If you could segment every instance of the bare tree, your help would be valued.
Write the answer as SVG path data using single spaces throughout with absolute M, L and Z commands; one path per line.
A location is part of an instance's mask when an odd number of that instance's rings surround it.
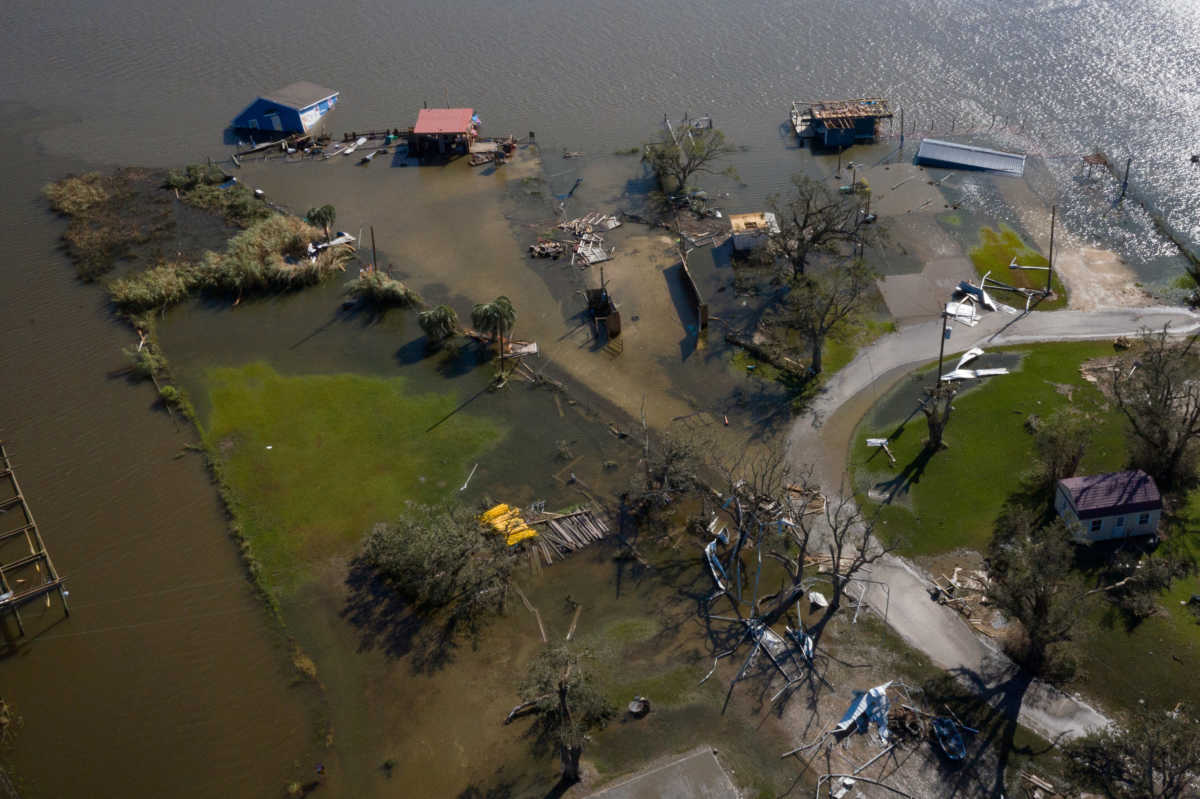
M 685 127 L 676 133 L 674 137 L 669 136 L 663 140 L 646 145 L 644 157 L 659 176 L 665 190 L 685 191 L 690 181 L 698 173 L 719 174 L 732 174 L 731 168 L 718 169 L 717 165 L 737 150 L 719 129 L 694 129 Z
M 1073 775 L 1080 781 L 1103 792 L 1110 799 L 1182 799 L 1196 796 L 1193 779 L 1200 766 L 1200 726 L 1191 707 L 1181 705 L 1169 712 L 1146 705 L 1137 705 L 1129 726 L 1124 729 L 1108 728 L 1068 743 L 1065 747 Z
M 944 447 L 944 434 L 953 410 L 953 401 L 958 389 L 951 381 L 943 381 L 938 374 L 938 383 L 934 388 L 925 388 L 926 398 L 921 409 L 927 420 L 928 436 L 925 446 L 928 451 L 935 452 Z
M 801 332 L 808 340 L 811 351 L 811 370 L 818 375 L 823 369 L 823 351 L 828 335 L 851 316 L 864 308 L 877 275 L 875 271 L 860 260 L 855 260 L 844 266 L 836 265 L 815 275 L 802 275 L 786 299 L 791 318 L 790 324 Z
M 1117 404 L 1128 424 L 1133 447 L 1133 461 L 1165 488 L 1179 488 L 1195 477 L 1197 443 L 1200 439 L 1200 353 L 1195 346 L 1198 336 L 1192 335 L 1183 345 L 1173 345 L 1169 339 L 1169 325 L 1158 332 L 1143 330 L 1141 346 L 1137 352 L 1125 358 L 1114 372 L 1111 387 Z
M 816 250 L 830 251 L 842 247 L 854 248 L 861 244 L 869 244 L 875 235 L 875 229 L 867 222 L 868 216 L 860 210 L 858 202 L 853 196 L 834 193 L 824 184 L 799 173 L 792 178 L 793 189 L 790 195 L 782 199 L 778 196 L 772 197 L 768 203 L 780 227 L 780 232 L 769 237 L 764 253 L 771 263 L 784 263 L 794 278 L 805 274 L 809 257 Z

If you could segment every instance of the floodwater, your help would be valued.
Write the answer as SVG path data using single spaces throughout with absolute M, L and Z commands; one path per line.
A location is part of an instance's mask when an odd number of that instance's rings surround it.
M 971 140 L 1037 155 L 1032 187 L 1043 203 L 1058 202 L 1066 225 L 1080 240 L 1118 250 L 1147 283 L 1166 281 L 1183 270 L 1140 203 L 1192 243 L 1200 242 L 1200 171 L 1189 163 L 1200 106 L 1200 8 L 1191 2 L 1031 0 L 1000 5 L 961 0 L 910 3 L 750 0 L 737 5 L 656 0 L 604 4 L 526 0 L 498 8 L 478 2 L 388 4 L 139 2 L 42 4 L 17 0 L 0 11 L 0 128 L 6 135 L 0 280 L 5 337 L 1 352 L 0 428 L 60 571 L 69 576 L 75 612 L 68 621 L 47 610 L 43 635 L 0 658 L 0 690 L 27 720 L 10 759 L 28 795 L 264 796 L 311 774 L 314 740 L 327 711 L 307 687 L 293 684 L 284 640 L 248 589 L 205 471 L 193 455 L 176 458 L 188 438 L 153 406 L 150 389 L 109 378 L 131 336 L 110 320 L 98 289 L 77 284 L 55 241 L 61 229 L 36 194 L 41 184 L 68 171 L 130 163 L 163 166 L 225 154 L 220 128 L 256 93 L 302 77 L 341 89 L 343 102 L 328 123 L 331 131 L 409 125 L 421 103 L 474 105 L 490 133 L 538 133 L 550 193 L 564 193 L 581 173 L 578 208 L 618 198 L 637 174 L 635 161 L 608 155 L 650 137 L 664 114 L 708 113 L 743 150 L 732 160 L 743 182 L 712 180 L 728 211 L 753 210 L 798 168 L 832 173 L 835 156 L 811 160 L 781 130 L 790 100 L 879 93 L 906 109 L 908 156 L 920 135 L 973 132 Z M 271 334 L 263 346 L 281 369 L 386 370 L 411 331 L 384 345 L 379 329 L 344 320 L 289 351 L 337 308 L 330 295 L 314 292 L 287 328 Z M 466 302 L 514 288 L 486 283 L 466 297 L 466 265 L 500 257 L 478 242 L 513 241 L 511 222 L 469 215 L 450 219 L 425 211 L 429 226 L 464 232 L 464 249 L 446 251 L 444 231 L 426 253 L 401 239 L 381 241 L 382 251 L 415 276 L 424 262 L 451 268 L 445 296 Z M 280 306 L 267 302 L 235 313 L 186 309 L 168 350 L 195 364 L 248 358 Z M 339 206 L 340 228 L 375 223 L 399 211 L 418 214 L 425 180 L 436 195 L 439 172 L 421 170 L 387 186 L 393 172 L 373 163 L 363 207 Z M 1128 202 L 1113 210 L 1120 184 L 1109 175 L 1083 179 L 1079 156 L 1100 148 L 1121 168 L 1132 155 Z M 278 172 L 261 180 L 297 209 L 323 200 L 318 184 Z M 951 189 L 986 213 L 999 207 L 992 179 L 960 175 Z M 521 314 L 558 314 L 558 326 L 575 311 L 534 295 L 551 296 L 549 278 L 532 282 Z M 681 385 L 675 404 L 690 411 L 703 392 L 673 365 L 665 363 L 656 390 Z M 853 152 L 864 161 L 886 158 L 891 143 Z M 635 387 L 605 400 L 627 409 L 641 395 Z M 561 149 L 586 152 L 584 163 L 554 158 Z

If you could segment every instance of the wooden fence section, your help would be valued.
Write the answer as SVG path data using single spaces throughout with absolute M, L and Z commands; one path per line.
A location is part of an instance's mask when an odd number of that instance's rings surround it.
M 0 445 L 0 490 L 8 496 L 0 500 L 0 518 L 7 521 L 14 511 L 19 511 L 17 525 L 9 524 L 0 534 L 0 613 L 11 613 L 16 620 L 19 633 L 23 636 L 26 632 L 18 609 L 23 605 L 43 596 L 48 608 L 52 592 L 57 592 L 66 614 L 70 613 L 64 587 L 65 578 L 60 576 L 54 566 L 16 476 L 4 445 Z

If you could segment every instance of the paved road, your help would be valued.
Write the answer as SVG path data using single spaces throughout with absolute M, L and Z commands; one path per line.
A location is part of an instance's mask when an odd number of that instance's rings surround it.
M 909 644 L 926 653 L 936 665 L 975 683 L 981 693 L 990 694 L 998 701 L 1011 698 L 1019 685 L 1020 723 L 1050 739 L 1071 738 L 1107 724 L 1107 718 L 1081 700 L 1037 681 L 1027 685 L 1014 679 L 1015 668 L 990 640 L 973 630 L 957 613 L 932 601 L 928 593 L 929 580 L 904 558 L 889 556 L 874 564 L 871 578 L 888 584 L 887 621 Z M 861 392 L 886 388 L 872 385 L 885 376 L 894 380 L 902 370 L 937 359 L 941 321 L 936 319 L 908 326 L 873 343 L 831 379 L 813 405 L 812 412 L 796 421 L 789 433 L 787 445 L 794 467 L 813 463 L 826 495 L 836 495 L 842 488 L 844 476 L 829 465 L 842 463 L 841 457 L 813 458 L 812 453 L 846 451 L 855 419 L 837 425 L 825 424 Z M 1182 334 L 1200 330 L 1200 315 L 1178 308 L 1158 307 L 1093 311 L 1034 312 L 1015 316 L 1000 312 L 990 313 L 974 329 L 955 324 L 946 355 L 962 352 L 973 346 L 988 347 L 1025 342 L 1108 338 L 1138 334 L 1143 328 L 1158 329 L 1169 323 L 1172 332 Z M 866 598 L 882 612 L 885 592 L 875 587 Z M 858 407 L 844 412 L 862 412 Z
M 728 775 L 718 761 L 710 747 L 706 746 L 661 765 L 653 765 L 633 776 L 617 784 L 590 795 L 587 799 L 737 799 L 739 794 Z

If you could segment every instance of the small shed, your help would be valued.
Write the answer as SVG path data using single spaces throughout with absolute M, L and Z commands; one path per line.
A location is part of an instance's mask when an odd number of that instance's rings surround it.
M 807 113 L 801 112 L 798 118 L 794 118 L 793 123 L 800 132 L 799 122 L 806 119 L 811 130 L 812 137 L 828 148 L 843 148 L 861 141 L 870 142 L 876 140 L 878 124 L 881 119 L 889 119 L 893 116 L 886 98 L 860 98 L 848 100 L 831 100 L 812 103 L 809 107 Z
M 1055 498 L 1055 508 L 1076 540 L 1084 543 L 1128 537 L 1155 535 L 1161 514 L 1162 502 L 1160 493 L 1153 479 L 1142 470 L 1129 470 L 1118 472 L 1068 478 L 1058 481 Z
M 729 215 L 729 220 L 731 224 L 733 246 L 736 251 L 749 251 L 764 243 L 769 235 L 775 235 L 781 231 L 774 212 L 757 212 L 755 213 L 733 214 Z
M 260 130 L 282 133 L 307 133 L 337 104 L 340 92 L 303 81 L 288 85 L 268 94 L 261 95 L 233 120 L 232 127 L 241 130 Z
M 420 156 L 445 156 L 468 152 L 477 135 L 479 120 L 472 108 L 426 108 L 420 110 L 412 132 L 409 147 L 411 153 Z
M 1025 166 L 1026 156 L 1022 154 L 1009 153 L 971 145 L 932 139 L 923 139 L 919 147 L 916 159 L 918 163 L 939 167 L 992 171 L 1019 177 L 1023 175 Z

